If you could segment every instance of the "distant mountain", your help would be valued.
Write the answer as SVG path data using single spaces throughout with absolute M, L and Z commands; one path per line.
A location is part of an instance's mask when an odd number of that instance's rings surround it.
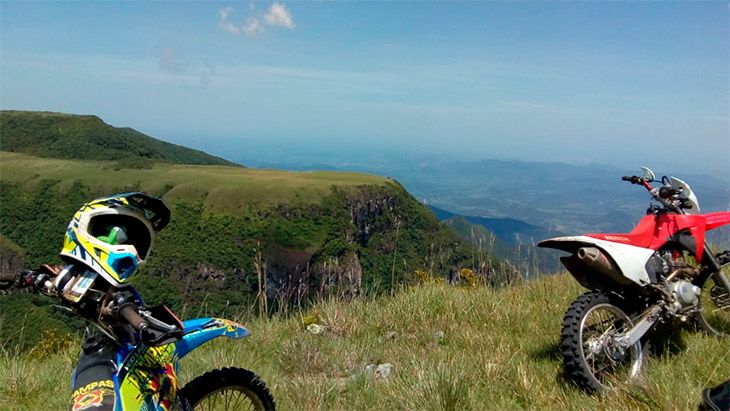
M 478 251 L 485 252 L 499 259 L 509 260 L 524 275 L 530 271 L 536 269 L 543 273 L 550 273 L 563 270 L 555 258 L 555 253 L 548 250 L 536 248 L 536 243 L 546 238 L 562 235 L 522 221 L 509 218 L 495 218 L 461 215 L 435 207 L 429 206 L 439 220 L 450 226 L 463 240 L 472 244 Z
M 219 165 L 238 166 L 238 164 L 208 154 L 201 151 L 161 141 L 130 128 L 117 128 L 106 123 L 96 116 L 90 115 L 77 115 L 49 112 L 9 111 L 0 111 L 0 150 L 23 153 L 43 157 L 85 160 L 108 160 L 120 162 L 128 166 L 144 166 L 152 162 L 201 165 Z
M 278 166 L 293 170 L 308 169 L 322 163 L 335 168 L 374 173 L 395 178 L 417 198 L 439 208 L 449 210 L 459 215 L 514 219 L 539 227 L 551 236 L 560 233 L 574 234 L 602 232 L 628 232 L 645 213 L 650 197 L 644 189 L 622 182 L 620 176 L 640 173 L 639 166 L 627 168 L 604 165 L 492 160 L 470 161 L 451 157 L 447 154 L 424 155 L 376 151 L 362 151 L 354 155 L 322 151 L 318 153 L 311 150 L 304 155 L 291 154 L 291 147 L 246 154 L 245 163 L 264 162 L 276 164 L 279 158 L 286 158 L 286 162 Z M 699 175 L 687 172 L 679 161 L 672 169 L 653 168 L 659 178 L 663 175 L 676 176 L 689 183 L 698 198 L 703 212 L 730 210 L 730 182 L 727 174 Z M 485 223 L 494 229 L 496 233 L 511 241 L 498 227 L 491 226 L 492 220 Z M 646 165 L 652 166 L 655 161 L 648 152 Z M 540 231 L 526 234 L 538 241 Z M 514 222 L 507 221 L 507 235 Z
M 441 221 L 449 220 L 455 217 L 461 217 L 473 224 L 477 224 L 486 228 L 504 242 L 510 244 L 514 244 L 518 242 L 527 243 L 539 241 L 551 235 L 556 234 L 535 225 L 530 224 L 523 221 L 511 218 L 495 218 L 475 216 L 466 216 L 455 213 L 432 206 L 429 207 Z

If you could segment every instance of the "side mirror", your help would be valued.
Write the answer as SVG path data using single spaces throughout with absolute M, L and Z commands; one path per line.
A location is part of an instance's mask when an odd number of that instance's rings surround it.
M 643 166 L 640 167 L 643 173 L 643 177 L 647 182 L 651 182 L 655 181 L 655 175 L 653 171 L 647 167 Z

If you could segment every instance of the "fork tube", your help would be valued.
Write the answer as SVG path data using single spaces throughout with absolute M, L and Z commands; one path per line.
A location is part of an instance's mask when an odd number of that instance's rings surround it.
M 730 282 L 721 270 L 722 267 L 714 256 L 706 243 L 704 245 L 704 256 L 703 260 L 706 259 L 707 266 L 711 269 L 716 280 L 718 284 L 722 285 L 722 286 L 729 295 L 730 293 Z
M 718 283 L 724 287 L 726 293 L 730 294 L 730 282 L 727 278 L 722 272 L 723 271 L 717 271 L 713 274 Z

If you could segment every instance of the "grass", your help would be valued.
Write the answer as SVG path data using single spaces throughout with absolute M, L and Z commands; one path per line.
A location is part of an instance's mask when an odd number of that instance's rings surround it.
M 247 169 L 238 167 L 156 164 L 148 168 L 121 168 L 113 162 L 103 161 L 50 159 L 9 152 L 0 152 L 0 180 L 32 186 L 43 180 L 58 180 L 62 186 L 68 187 L 78 181 L 98 191 L 113 190 L 126 186 L 131 189 L 154 193 L 164 193 L 165 201 L 205 199 L 206 210 L 215 211 L 237 210 L 246 203 L 255 202 L 266 204 L 315 204 L 330 193 L 333 186 L 345 189 L 362 185 L 385 185 L 393 182 L 389 179 L 373 175 L 345 172 L 290 172 L 286 171 Z
M 437 284 L 428 284 L 405 289 L 391 297 L 344 302 L 330 301 L 321 303 L 313 310 L 326 330 L 317 336 L 305 330 L 301 316 L 255 320 L 247 324 L 254 334 L 243 341 L 219 339 L 190 354 L 181 364 L 183 383 L 210 369 L 227 366 L 243 367 L 255 371 L 267 382 L 281 410 L 343 409 L 423 409 L 427 410 L 536 409 L 618 410 L 641 409 L 697 409 L 702 387 L 717 384 L 730 376 L 730 345 L 725 341 L 686 330 L 673 337 L 669 349 L 651 359 L 644 380 L 636 386 L 623 386 L 602 396 L 588 396 L 563 380 L 558 338 L 562 316 L 570 301 L 583 291 L 569 276 L 562 275 L 531 281 L 507 290 L 473 289 Z M 19 410 L 60 409 L 66 406 L 70 391 L 68 383 L 77 348 L 69 348 L 43 359 L 33 359 L 6 351 L 0 358 L 0 395 L 6 408 Z M 367 364 L 393 363 L 393 372 L 387 380 L 374 378 L 364 370 Z

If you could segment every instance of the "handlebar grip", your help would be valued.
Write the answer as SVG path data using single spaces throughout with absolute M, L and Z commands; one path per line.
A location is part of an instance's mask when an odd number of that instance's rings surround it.
M 128 303 L 120 307 L 117 315 L 127 321 L 131 326 L 137 330 L 139 330 L 143 323 L 146 325 L 145 320 L 141 316 L 138 311 L 136 306 L 132 303 Z
M 625 181 L 632 181 L 633 177 L 629 176 L 622 176 L 622 180 Z

